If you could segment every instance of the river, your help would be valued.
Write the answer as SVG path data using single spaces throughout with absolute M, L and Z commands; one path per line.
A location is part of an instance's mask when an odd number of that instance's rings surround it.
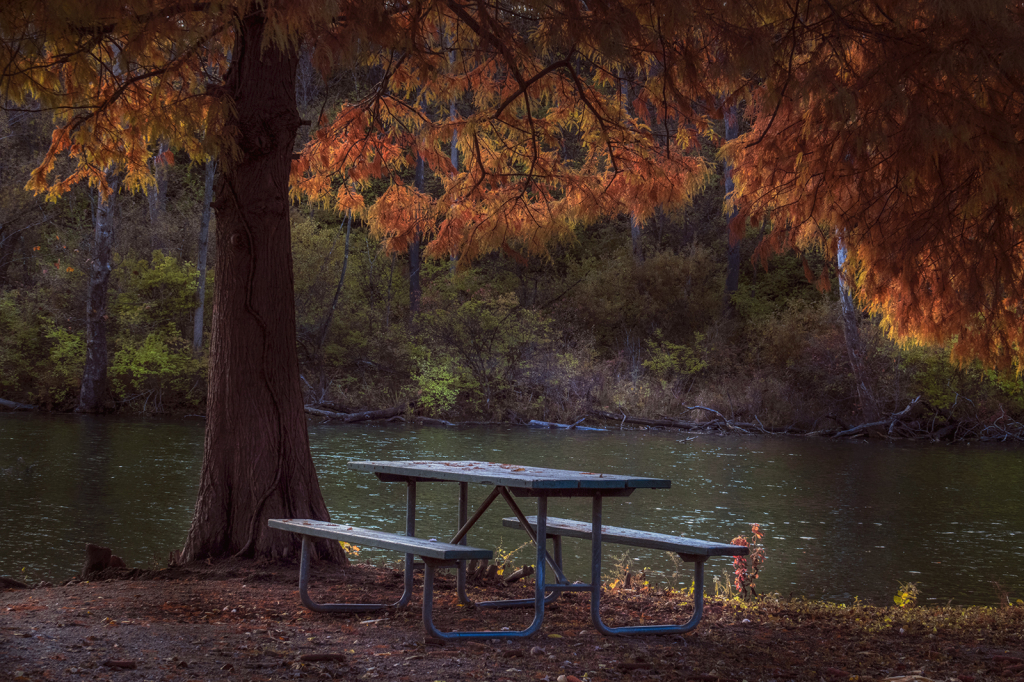
M 927 445 L 834 441 L 823 439 L 694 435 L 665 431 L 553 431 L 511 427 L 450 428 L 401 425 L 338 425 L 310 423 L 310 441 L 321 484 L 333 520 L 392 531 L 404 529 L 404 485 L 379 483 L 373 476 L 347 470 L 347 462 L 357 459 L 468 459 L 668 478 L 673 487 L 605 501 L 605 523 L 725 542 L 761 524 L 767 556 L 758 591 L 846 602 L 891 603 L 900 583 L 915 582 L 924 603 L 991 604 L 1024 598 L 1024 494 L 1024 450 L 993 445 Z M 86 541 L 112 547 L 131 567 L 160 567 L 183 541 L 194 506 L 202 460 L 204 420 L 0 413 L 0 574 L 32 582 L 65 580 L 81 569 Z M 450 536 L 457 512 L 454 486 L 420 485 L 418 535 Z M 689 585 L 689 567 L 678 575 L 668 554 L 609 546 L 604 564 L 610 577 L 618 563 L 630 562 L 656 584 Z M 521 533 L 500 527 L 497 508 L 471 535 L 470 544 L 512 550 L 522 545 Z M 589 547 L 584 541 L 566 540 L 566 563 L 572 577 L 585 578 Z M 552 515 L 588 519 L 589 500 L 553 500 Z M 715 590 L 713 576 L 724 582 L 730 561 L 716 558 L 708 563 L 709 591 Z M 394 561 L 393 554 L 364 550 L 356 561 Z M 479 501 L 487 492 L 483 486 L 471 487 L 471 501 Z M 530 552 L 521 548 L 516 559 L 529 562 Z M 531 514 L 532 499 L 523 506 Z

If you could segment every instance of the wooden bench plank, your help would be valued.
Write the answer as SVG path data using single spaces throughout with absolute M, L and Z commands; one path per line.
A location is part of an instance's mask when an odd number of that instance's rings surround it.
M 663 534 L 602 525 L 602 543 L 611 543 L 666 551 L 694 556 L 741 556 L 749 554 L 749 550 L 746 546 L 706 541 Z M 592 539 L 592 523 L 565 519 L 548 517 L 547 522 L 547 534 L 586 539 Z M 503 525 L 510 528 L 523 529 L 519 521 L 516 517 L 503 518 Z M 535 530 L 536 524 L 536 516 L 528 516 L 527 519 Z
M 295 533 L 387 549 L 439 560 L 488 559 L 494 558 L 491 550 L 434 541 L 424 538 L 412 537 L 347 525 L 307 519 L 270 519 L 268 523 L 270 527 Z

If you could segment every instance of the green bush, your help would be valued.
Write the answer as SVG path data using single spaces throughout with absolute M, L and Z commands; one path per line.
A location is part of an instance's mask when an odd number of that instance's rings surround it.
M 45 292 L 34 289 L 0 292 L 0 390 L 7 399 L 59 408 L 69 408 L 77 397 L 85 356 L 84 335 L 70 327 L 58 325 L 44 305 Z
M 203 393 L 192 390 L 200 383 L 205 366 L 202 360 L 193 357 L 190 342 L 183 338 L 171 323 L 161 329 L 150 333 L 138 343 L 122 343 L 121 348 L 115 352 L 113 362 L 109 370 L 115 390 L 123 402 L 142 402 L 141 411 L 163 412 L 165 396 L 173 397 L 174 405 L 197 405 Z
M 113 296 L 111 348 L 113 357 L 109 372 L 113 389 L 119 402 L 135 404 L 143 411 L 162 411 L 169 407 L 196 406 L 203 398 L 205 364 L 202 359 L 193 357 L 191 346 L 192 327 L 198 272 L 192 264 L 182 262 L 159 251 L 154 251 L 150 259 L 128 258 L 115 270 L 117 293 Z
M 581 282 L 560 302 L 564 319 L 577 328 L 593 332 L 599 348 L 613 352 L 622 348 L 625 339 L 645 339 L 660 329 L 666 338 L 674 342 L 690 338 L 710 324 L 721 311 L 724 282 L 724 263 L 709 249 L 697 244 L 681 253 L 665 250 L 652 255 L 639 266 L 630 254 L 621 249 L 607 257 L 592 257 L 577 264 L 568 277 Z
M 517 386 L 528 384 L 540 358 L 550 350 L 549 323 L 539 312 L 521 307 L 516 294 L 497 292 L 480 284 L 474 273 L 463 273 L 450 282 L 447 278 L 437 280 L 424 291 L 422 312 L 417 318 L 422 346 L 437 356 L 450 358 L 449 367 L 456 367 L 460 396 L 481 412 L 491 415 L 501 412 L 511 393 Z
M 458 394 L 458 377 L 453 371 L 449 363 L 434 361 L 428 356 L 418 362 L 418 370 L 413 377 L 420 390 L 418 403 L 429 415 L 438 416 L 444 416 L 454 407 Z
M 44 334 L 31 316 L 26 316 L 24 307 L 17 292 L 9 291 L 0 293 L 0 389 L 8 396 L 21 395 L 21 392 L 32 384 L 36 366 L 41 358 L 45 356 L 44 343 Z
M 84 335 L 54 325 L 45 333 L 49 341 L 50 380 L 47 384 L 49 402 L 58 405 L 70 403 L 77 397 L 84 367 L 86 350 Z
M 667 380 L 677 377 L 687 377 L 697 374 L 708 367 L 708 363 L 704 356 L 706 351 L 703 347 L 706 338 L 704 334 L 698 332 L 694 337 L 694 343 L 690 345 L 673 343 L 666 340 L 661 330 L 657 328 L 653 338 L 645 341 L 650 358 L 642 363 L 645 368 L 656 377 L 663 380 Z

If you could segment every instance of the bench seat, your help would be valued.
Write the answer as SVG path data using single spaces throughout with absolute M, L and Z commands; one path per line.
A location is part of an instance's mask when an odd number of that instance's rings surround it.
M 312 611 L 336 613 L 361 613 L 402 607 L 409 603 L 413 590 L 413 554 L 422 557 L 426 565 L 426 572 L 424 580 L 423 613 L 424 624 L 428 632 L 436 631 L 432 622 L 433 580 L 436 569 L 456 565 L 458 561 L 473 559 L 491 559 L 494 553 L 490 550 L 352 526 L 308 519 L 268 519 L 269 527 L 302 535 L 302 545 L 299 574 L 299 594 L 301 602 Z M 312 538 L 320 538 L 397 551 L 406 554 L 406 565 L 403 595 L 394 604 L 320 603 L 313 600 L 308 593 L 311 558 Z
M 490 559 L 494 556 L 492 550 L 482 549 L 398 534 L 346 525 L 307 519 L 269 519 L 269 527 L 304 535 L 329 539 L 396 551 L 442 561 L 449 561 L 475 559 Z
M 713 556 L 742 556 L 750 554 L 746 546 L 706 541 L 658 533 L 601 525 L 602 544 L 611 543 L 672 552 L 682 555 L 689 561 L 701 561 Z M 592 525 L 588 522 L 548 517 L 546 527 L 546 535 L 592 539 Z M 522 529 L 522 525 L 517 517 L 503 518 L 503 525 L 510 528 Z M 533 531 L 536 527 L 536 516 L 527 516 L 527 520 L 531 525 Z
M 704 599 L 704 565 L 709 558 L 717 556 L 744 556 L 749 554 L 749 548 L 745 546 L 700 540 L 664 534 L 611 526 L 601 525 L 600 547 L 592 546 L 592 584 L 586 586 L 591 592 L 591 611 L 592 619 L 598 631 L 605 635 L 664 634 L 680 634 L 693 630 L 702 618 Z M 694 584 L 693 588 L 694 610 L 689 620 L 684 624 L 644 625 L 619 627 L 609 627 L 602 621 L 600 613 L 600 567 L 602 548 L 607 543 L 617 544 L 676 553 L 681 559 L 694 565 Z M 555 554 L 554 561 L 557 566 L 562 567 L 562 537 L 573 537 L 593 541 L 593 523 L 573 520 L 547 517 L 545 535 L 553 540 Z M 510 528 L 524 529 L 518 517 L 503 518 L 503 525 Z M 523 520 L 530 525 L 529 532 L 536 536 L 537 516 L 524 516 Z M 595 519 L 600 520 L 600 510 L 596 503 Z

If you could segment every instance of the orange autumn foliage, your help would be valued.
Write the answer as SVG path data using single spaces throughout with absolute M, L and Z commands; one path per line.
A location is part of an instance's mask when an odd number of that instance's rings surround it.
M 847 246 L 859 296 L 872 312 L 879 313 L 896 337 L 942 344 L 952 340 L 955 360 L 979 358 L 992 365 L 1020 364 L 1024 347 L 1024 242 L 1020 212 L 1024 195 L 1024 88 L 1024 11 L 1018 3 L 889 2 L 847 3 L 834 9 L 822 5 L 805 17 L 810 31 L 792 41 L 792 64 L 777 68 L 752 90 L 748 114 L 754 121 L 752 132 L 729 145 L 725 152 L 734 163 L 740 220 L 771 221 L 773 229 L 762 251 L 817 244 L 834 256 L 840 241 Z
M 639 108 L 643 116 L 632 113 L 620 93 L 619 66 L 589 45 L 579 44 L 565 48 L 552 43 L 556 16 L 538 15 L 532 26 L 489 14 L 488 8 L 438 5 L 395 17 L 396 29 L 406 37 L 400 46 L 384 46 L 365 55 L 363 63 L 385 71 L 380 81 L 387 84 L 362 101 L 346 104 L 318 130 L 293 168 L 293 192 L 344 210 L 363 207 L 360 193 L 378 178 L 390 178 L 396 183 L 365 214 L 372 227 L 385 237 L 390 248 L 404 250 L 417 231 L 428 237 L 427 252 L 439 257 L 453 252 L 468 258 L 512 245 L 541 253 L 551 241 L 598 217 L 630 212 L 646 218 L 656 206 L 685 205 L 708 177 L 708 164 L 692 151 L 699 138 L 693 129 L 680 126 L 678 134 L 670 137 L 653 125 L 645 99 Z M 400 185 L 400 175 L 414 164 L 418 157 L 443 181 L 443 192 L 434 198 Z M 459 168 L 452 167 L 450 148 L 453 133 L 457 140 Z M 451 101 L 460 101 L 459 115 L 452 119 L 445 113 Z
M 238 17 L 257 10 L 268 18 L 267 42 L 291 48 L 305 41 L 323 74 L 360 62 L 379 77 L 367 98 L 341 106 L 320 122 L 293 168 L 292 192 L 343 210 L 360 210 L 393 249 L 403 249 L 420 229 L 432 254 L 472 257 L 495 249 L 536 252 L 598 217 L 629 212 L 641 220 L 657 206 L 685 205 L 707 179 L 709 170 L 694 149 L 726 107 L 743 107 L 751 129 L 723 147 L 736 183 L 737 233 L 751 221 L 770 228 L 762 252 L 812 244 L 834 254 L 840 240 L 847 249 L 861 302 L 884 318 L 896 336 L 954 345 L 955 356 L 1006 365 L 1024 358 L 1021 302 L 1024 298 L 1024 249 L 1019 222 L 1023 190 L 1024 34 L 1020 4 L 996 0 L 834 0 L 725 2 L 706 0 L 524 0 L 518 3 L 423 0 L 418 2 L 238 0 L 217 3 L 8 0 L 0 9 L 0 81 L 4 98 L 53 108 L 60 122 L 49 154 L 30 181 L 33 188 L 56 195 L 81 179 L 104 186 L 103 170 L 119 165 L 130 188 L 143 189 L 153 183 L 147 158 L 159 138 L 197 158 L 216 152 L 231 161 L 233 135 L 223 127 L 228 106 L 218 92 Z M 398 182 L 419 156 L 443 184 L 438 196 L 421 195 Z M 369 208 L 362 195 L 378 177 L 395 180 L 388 192 Z M 58 177 L 55 162 L 64 153 L 76 161 L 73 171 Z M 460 164 L 452 168 L 449 146 L 454 132 Z

